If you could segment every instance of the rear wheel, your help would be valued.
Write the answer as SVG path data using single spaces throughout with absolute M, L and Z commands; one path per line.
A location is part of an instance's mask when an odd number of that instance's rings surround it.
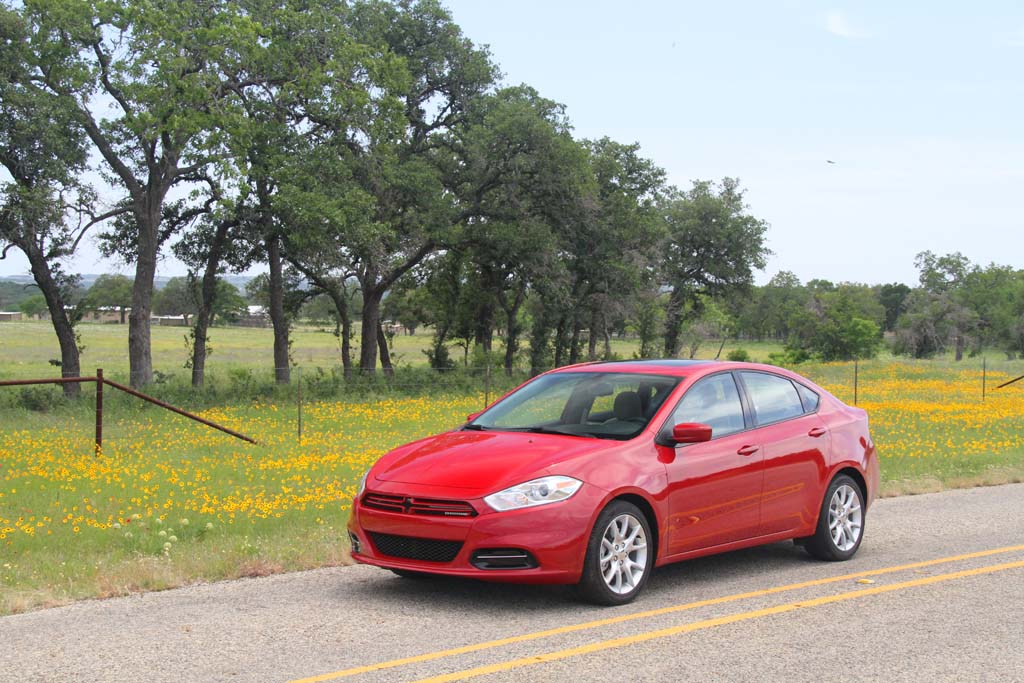
M 805 548 L 812 556 L 829 561 L 842 561 L 850 559 L 857 551 L 863 537 L 865 517 L 863 494 L 855 481 L 847 475 L 839 475 L 831 483 L 825 495 L 815 535 L 803 540 Z
M 607 506 L 599 516 L 591 533 L 585 556 L 583 572 L 578 588 L 580 595 L 588 601 L 604 605 L 618 605 L 625 604 L 635 599 L 647 581 L 654 561 L 652 538 L 649 525 L 645 516 L 636 506 L 626 501 L 616 500 Z

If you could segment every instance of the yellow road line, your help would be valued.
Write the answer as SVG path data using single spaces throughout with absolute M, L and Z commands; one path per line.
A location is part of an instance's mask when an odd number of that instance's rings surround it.
M 423 679 L 415 683 L 447 683 L 453 681 L 461 681 L 480 676 L 508 671 L 519 668 L 583 655 L 729 624 L 790 612 L 800 609 L 820 606 L 904 589 L 1024 567 L 1024 560 L 944 574 L 822 597 L 685 624 L 630 636 L 612 639 L 586 645 L 493 664 Z
M 829 577 L 677 605 L 570 625 L 433 652 L 396 659 L 337 671 L 291 681 L 291 683 L 317 683 L 411 664 L 424 662 L 579 631 L 715 605 L 849 580 L 907 570 L 1019 551 L 1024 551 L 1024 545 L 1016 545 L 953 556 Z

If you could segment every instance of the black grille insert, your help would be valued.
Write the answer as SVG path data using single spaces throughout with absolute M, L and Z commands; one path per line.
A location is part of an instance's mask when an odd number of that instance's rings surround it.
M 396 535 L 373 532 L 369 532 L 370 539 L 378 551 L 384 555 L 406 559 L 441 563 L 450 562 L 457 556 L 463 545 L 461 541 L 440 540 Z
M 423 498 L 368 492 L 363 497 L 362 504 L 369 508 L 407 514 L 448 517 L 473 517 L 477 515 L 475 508 L 467 502 L 459 501 Z

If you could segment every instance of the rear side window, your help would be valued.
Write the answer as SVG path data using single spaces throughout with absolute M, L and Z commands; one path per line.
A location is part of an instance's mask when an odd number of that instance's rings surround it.
M 804 411 L 809 413 L 817 410 L 820 400 L 819 395 L 808 388 L 798 383 L 794 383 L 802 401 L 803 405 Z
M 801 400 L 793 383 L 788 379 L 771 374 L 751 372 L 743 372 L 742 377 L 747 390 L 758 424 L 762 425 L 802 415 L 804 410 Z
M 745 426 L 742 406 L 735 381 L 730 373 L 724 373 L 701 380 L 688 390 L 674 412 L 669 428 L 673 425 L 681 423 L 703 423 L 712 427 L 712 439 L 743 430 Z

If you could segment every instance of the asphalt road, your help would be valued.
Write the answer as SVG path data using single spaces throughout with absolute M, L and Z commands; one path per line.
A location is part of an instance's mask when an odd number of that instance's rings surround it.
M 868 514 L 865 540 L 855 560 L 838 564 L 816 562 L 791 544 L 777 544 L 679 564 L 658 570 L 637 602 L 621 608 L 598 608 L 577 603 L 567 589 L 508 586 L 449 580 L 409 581 L 371 567 L 338 568 L 213 584 L 103 601 L 92 601 L 0 619 L 0 681 L 387 681 L 682 680 L 1024 681 L 1024 484 L 882 500 Z

